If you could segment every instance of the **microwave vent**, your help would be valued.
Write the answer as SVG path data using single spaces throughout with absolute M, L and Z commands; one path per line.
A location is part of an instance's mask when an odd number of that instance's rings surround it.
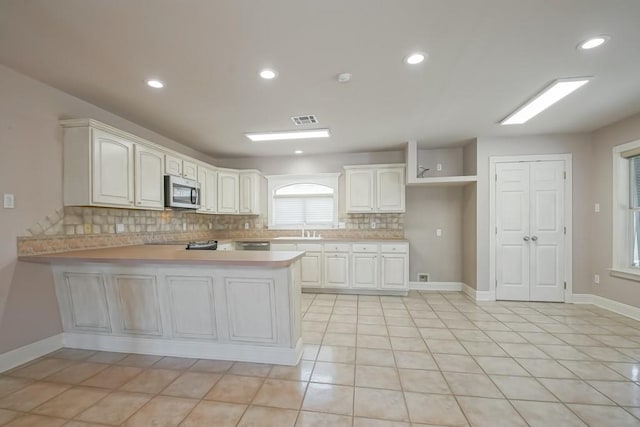
M 299 116 L 295 116 L 291 117 L 292 121 L 297 125 L 301 125 L 314 124 L 318 123 L 317 117 L 314 115 L 303 115 Z

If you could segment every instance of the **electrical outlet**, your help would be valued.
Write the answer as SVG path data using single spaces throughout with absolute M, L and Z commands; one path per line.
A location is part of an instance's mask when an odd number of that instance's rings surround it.
M 593 280 L 595 284 L 600 284 L 600 275 L 598 274 L 594 274 L 594 276 Z
M 377 224 L 375 223 L 377 222 L 371 222 L 370 226 L 372 229 L 376 229 Z
M 600 211 L 600 205 L 599 203 L 595 203 L 594 208 L 594 212 L 599 213 Z
M 15 206 L 15 199 L 13 194 L 4 194 L 4 198 L 3 196 L 4 202 L 4 208 L 7 209 L 13 209 Z
M 211 223 L 210 224 L 209 222 L 208 227 L 210 231 L 213 227 L 213 224 Z
M 123 233 L 125 232 L 125 228 L 124 224 L 116 224 L 115 228 L 115 232 L 118 233 Z
M 244 229 L 247 230 L 249 229 L 249 224 L 250 223 L 246 222 L 244 224 Z
M 183 223 L 183 231 L 186 231 L 187 229 L 187 224 L 185 223 Z
M 438 228 L 436 230 L 436 236 L 438 237 L 442 237 L 442 229 Z
M 418 272 L 417 277 L 418 282 L 428 282 L 429 280 L 429 274 L 427 273 L 419 273 Z
M 84 224 L 84 234 L 92 234 L 92 225 L 90 224 Z
M 442 171 L 443 168 L 441 163 L 437 163 L 436 168 L 437 171 Z

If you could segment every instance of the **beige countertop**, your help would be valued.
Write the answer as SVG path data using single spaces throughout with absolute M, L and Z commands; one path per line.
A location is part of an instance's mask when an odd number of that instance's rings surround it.
M 40 255 L 24 256 L 19 257 L 20 261 L 44 263 L 93 262 L 101 263 L 136 264 L 169 264 L 234 266 L 245 266 L 275 268 L 288 266 L 296 260 L 303 256 L 304 252 L 300 251 L 231 251 L 187 250 L 181 245 L 136 245 L 130 246 L 64 252 Z
M 284 242 L 288 243 L 292 242 L 299 243 L 319 243 L 332 242 L 359 243 L 363 242 L 378 243 L 383 243 L 387 242 L 396 243 L 407 243 L 410 241 L 406 239 L 397 239 L 365 238 L 357 238 L 329 237 L 313 238 L 291 237 L 275 237 L 277 238 L 263 239 L 272 241 L 270 243 L 280 243 Z M 243 239 L 235 239 L 239 241 Z

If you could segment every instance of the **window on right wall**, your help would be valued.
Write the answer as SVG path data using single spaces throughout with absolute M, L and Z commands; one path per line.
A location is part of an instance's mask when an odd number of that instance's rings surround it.
M 611 274 L 620 277 L 640 281 L 640 140 L 613 147 L 613 187 L 614 192 L 613 203 L 613 256 Z

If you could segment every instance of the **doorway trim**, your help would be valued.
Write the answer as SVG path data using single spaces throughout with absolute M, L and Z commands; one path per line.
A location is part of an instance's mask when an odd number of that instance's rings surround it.
M 566 288 L 564 292 L 564 303 L 573 303 L 573 298 L 572 291 L 573 263 L 572 238 L 573 234 L 572 219 L 573 192 L 572 179 L 572 154 L 551 154 L 547 155 L 498 156 L 489 156 L 489 177 L 490 181 L 489 190 L 489 277 L 489 292 L 496 300 L 496 211 L 495 207 L 496 195 L 496 164 L 500 163 L 521 162 L 552 161 L 564 161 L 566 174 L 565 185 L 565 199 L 564 220 L 567 231 L 565 235 L 565 253 L 564 257 L 565 265 L 565 276 Z

